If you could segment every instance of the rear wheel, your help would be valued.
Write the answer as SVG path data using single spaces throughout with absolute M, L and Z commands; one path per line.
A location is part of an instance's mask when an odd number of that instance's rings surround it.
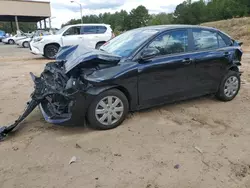
M 9 39 L 8 42 L 10 44 L 14 44 L 15 42 L 13 39 Z
M 230 70 L 225 76 L 222 81 L 219 89 L 216 95 L 218 99 L 222 100 L 223 101 L 230 101 L 234 99 L 238 93 L 240 89 L 241 80 L 240 77 L 239 72 L 233 71 Z
M 98 95 L 94 100 L 90 106 L 88 110 L 88 120 L 90 124 L 91 127 L 96 129 L 105 130 L 112 129 L 118 126 L 123 122 L 127 115 L 129 107 L 128 101 L 125 95 L 120 91 L 116 89 L 112 89 L 104 92 Z
M 23 42 L 22 46 L 25 48 L 29 48 L 29 42 L 25 41 L 26 42 Z
M 59 49 L 59 46 L 54 44 L 49 44 L 51 45 L 47 45 L 44 50 L 44 56 L 49 59 L 54 59 Z

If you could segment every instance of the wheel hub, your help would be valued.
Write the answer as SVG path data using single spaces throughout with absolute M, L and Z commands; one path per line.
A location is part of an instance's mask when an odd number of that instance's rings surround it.
M 108 96 L 99 101 L 99 102 L 96 107 L 95 114 L 97 120 L 102 124 L 107 125 L 111 125 L 119 121 L 123 114 L 124 110 L 124 106 L 122 102 L 118 97 L 114 96 Z
M 237 77 L 236 76 L 232 76 L 228 78 L 225 83 L 224 90 L 224 94 L 228 97 L 233 97 L 236 93 L 238 91 L 239 85 L 239 81 Z

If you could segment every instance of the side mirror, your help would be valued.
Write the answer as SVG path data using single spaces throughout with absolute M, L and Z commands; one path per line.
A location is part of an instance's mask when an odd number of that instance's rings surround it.
M 154 57 L 160 53 L 160 51 L 156 48 L 147 48 L 142 52 L 141 57 L 142 60 L 146 60 Z
M 63 36 L 67 36 L 71 34 L 67 31 L 66 30 L 63 34 Z

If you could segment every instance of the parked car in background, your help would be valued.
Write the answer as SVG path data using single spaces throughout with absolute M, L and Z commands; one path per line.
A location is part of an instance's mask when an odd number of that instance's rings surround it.
M 30 43 L 34 38 L 44 36 L 51 35 L 51 32 L 50 31 L 42 30 L 38 29 L 40 30 L 37 30 L 32 32 L 32 36 L 30 37 L 29 37 L 19 40 L 16 41 L 16 44 L 21 47 L 28 48 L 30 47 Z
M 30 36 L 31 35 L 29 35 L 22 33 L 20 34 L 18 34 L 11 37 L 5 38 L 2 40 L 3 43 L 8 44 L 14 44 L 19 40 L 24 39 Z
M 50 36 L 46 36 L 34 38 L 35 39 L 30 42 L 30 47 L 31 51 L 33 54 L 42 55 L 46 57 L 47 58 L 51 59 L 55 58 L 56 55 L 60 47 L 72 45 L 84 44 L 86 47 L 99 49 L 102 45 L 112 38 L 113 34 L 110 25 L 104 24 L 79 24 L 77 25 L 72 25 L 66 26 L 61 29 L 54 35 Z
M 0 30 L 0 42 L 1 42 L 3 38 L 4 40 L 6 33 L 4 31 Z
M 17 45 L 24 48 L 29 48 L 29 44 L 32 39 L 33 38 L 29 37 L 27 38 L 21 39 L 16 42 Z

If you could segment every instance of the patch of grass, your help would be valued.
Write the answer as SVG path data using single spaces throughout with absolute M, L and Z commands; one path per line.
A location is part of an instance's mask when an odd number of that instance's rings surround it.
M 236 18 L 225 20 L 218 21 L 214 22 L 209 22 L 201 24 L 201 25 L 205 26 L 218 28 L 220 30 L 228 34 L 235 39 L 244 42 L 245 45 L 249 46 L 250 44 L 250 17 L 245 17 L 241 18 Z

